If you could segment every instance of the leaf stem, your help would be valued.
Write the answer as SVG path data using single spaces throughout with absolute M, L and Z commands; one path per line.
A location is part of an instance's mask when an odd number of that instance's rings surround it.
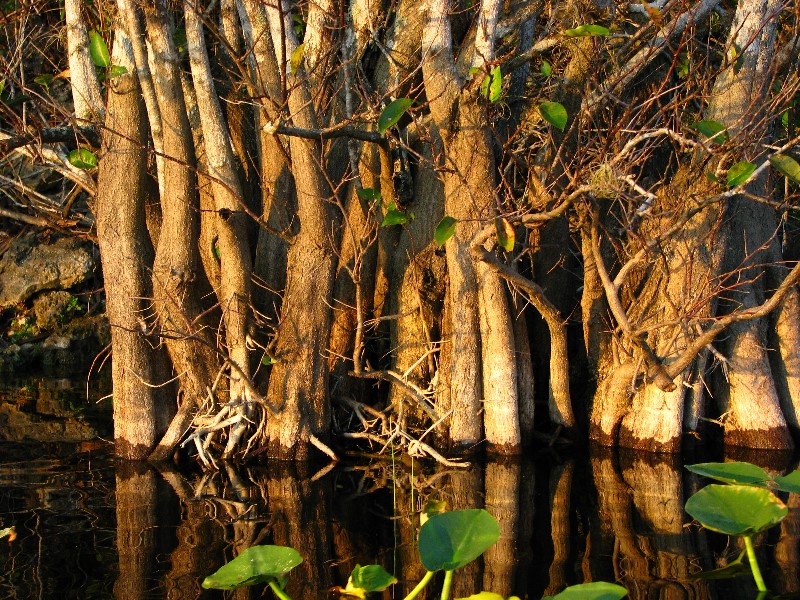
M 761 592 L 766 592 L 767 588 L 764 582 L 757 560 L 751 536 L 745 534 L 744 539 L 749 563 L 757 588 Z
M 270 579 L 268 583 L 270 587 L 273 591 L 277 598 L 281 600 L 292 600 L 290 596 L 285 593 L 274 579 Z
M 446 570 L 441 595 L 441 600 L 449 600 L 450 592 L 453 576 L 453 570 Z
M 417 596 L 427 584 L 435 573 L 431 571 L 427 571 L 425 575 L 417 585 L 403 600 L 411 600 Z

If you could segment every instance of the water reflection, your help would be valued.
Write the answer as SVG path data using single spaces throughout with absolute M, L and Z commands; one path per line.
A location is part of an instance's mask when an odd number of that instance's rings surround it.
M 0 542 L 0 596 L 12 598 L 215 598 L 259 598 L 264 588 L 247 588 L 225 593 L 201 589 L 201 579 L 252 545 L 269 543 L 294 546 L 305 560 L 290 576 L 287 592 L 295 599 L 333 597 L 356 564 L 380 563 L 401 580 L 389 597 L 403 598 L 424 574 L 415 549 L 420 512 L 430 501 L 445 502 L 449 509 L 484 507 L 500 521 L 501 539 L 482 558 L 457 573 L 452 597 L 466 597 L 483 589 L 530 599 L 556 593 L 567 585 L 592 580 L 616 580 L 627 587 L 632 598 L 755 598 L 755 588 L 749 578 L 718 582 L 696 580 L 693 574 L 724 565 L 740 552 L 736 542 L 693 526 L 683 510 L 684 500 L 703 484 L 673 457 L 593 451 L 589 458 L 571 461 L 548 453 L 536 460 L 491 461 L 477 468 L 450 470 L 429 464 L 385 461 L 338 466 L 327 473 L 287 464 L 241 467 L 227 465 L 212 473 L 116 462 L 94 448 L 79 448 L 3 445 L 0 463 L 0 526 L 15 525 L 19 537 L 12 543 Z M 793 495 L 786 499 L 791 511 L 779 527 L 760 537 L 760 552 L 770 585 L 779 593 L 799 592 L 800 497 Z M 747 457 L 771 469 L 786 469 L 786 459 L 769 465 L 764 457 Z

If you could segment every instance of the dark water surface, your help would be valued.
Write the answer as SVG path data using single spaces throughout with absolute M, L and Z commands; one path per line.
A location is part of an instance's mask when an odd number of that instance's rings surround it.
M 556 593 L 569 584 L 595 580 L 617 581 L 627 587 L 632 598 L 756 598 L 756 589 L 750 577 L 717 582 L 691 580 L 691 574 L 721 566 L 741 552 L 737 540 L 699 530 L 683 511 L 684 500 L 705 483 L 669 458 L 593 451 L 577 457 L 544 450 L 517 461 L 491 461 L 465 469 L 450 469 L 404 458 L 354 462 L 326 470 L 324 464 L 300 467 L 276 463 L 243 467 L 222 466 L 216 473 L 113 461 L 110 446 L 102 441 L 34 442 L 16 440 L 0 442 L 0 528 L 15 526 L 15 541 L 0 540 L 0 598 L 219 598 L 224 594 L 200 588 L 202 579 L 250 545 L 270 543 L 295 546 L 305 561 L 291 573 L 287 590 L 294 599 L 336 597 L 329 589 L 345 583 L 354 565 L 378 562 L 401 580 L 393 594 L 401 599 L 424 574 L 416 554 L 414 537 L 421 509 L 431 500 L 445 501 L 450 509 L 484 507 L 501 522 L 501 540 L 479 560 L 456 573 L 452 598 L 466 597 L 483 589 L 530 598 Z M 77 418 L 63 433 L 83 431 L 82 426 L 107 436 L 107 413 L 92 402 L 79 407 L 67 386 L 54 395 L 35 385 L 22 394 L 7 391 L 1 398 L 0 435 L 6 440 L 20 430 L 52 434 L 60 420 Z M 768 585 L 778 593 L 799 591 L 800 500 L 791 494 L 788 518 L 757 541 Z M 789 468 L 786 456 L 761 455 L 740 457 L 773 468 Z M 228 598 L 272 597 L 260 588 L 226 593 Z

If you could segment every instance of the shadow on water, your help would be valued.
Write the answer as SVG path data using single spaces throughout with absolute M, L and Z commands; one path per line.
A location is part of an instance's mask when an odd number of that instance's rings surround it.
M 403 459 L 344 464 L 327 471 L 286 464 L 237 467 L 226 465 L 212 473 L 114 461 L 107 445 L 85 441 L 68 444 L 12 442 L 0 443 L 0 528 L 14 525 L 17 539 L 0 541 L 0 598 L 123 598 L 129 600 L 156 598 L 269 598 L 262 586 L 223 593 L 200 588 L 203 578 L 253 544 L 293 545 L 305 560 L 290 576 L 287 591 L 294 599 L 336 597 L 330 590 L 345 583 L 354 565 L 378 562 L 400 579 L 393 596 L 401 599 L 425 573 L 417 558 L 415 538 L 421 510 L 430 502 L 445 502 L 448 509 L 484 507 L 500 521 L 500 540 L 483 557 L 456 573 L 452 598 L 466 597 L 483 589 L 530 599 L 556 593 L 569 584 L 599 580 L 616 581 L 628 588 L 631 598 L 756 598 L 756 589 L 750 577 L 721 581 L 696 580 L 691 575 L 726 564 L 742 551 L 736 540 L 694 526 L 683 510 L 685 500 L 705 483 L 674 458 L 593 449 L 588 456 L 569 458 L 549 453 L 520 460 L 489 461 L 469 469 L 453 470 Z M 789 517 L 757 540 L 770 587 L 781 594 L 799 592 L 800 498 L 788 496 Z M 787 456 L 763 455 L 735 456 L 780 473 L 790 467 Z

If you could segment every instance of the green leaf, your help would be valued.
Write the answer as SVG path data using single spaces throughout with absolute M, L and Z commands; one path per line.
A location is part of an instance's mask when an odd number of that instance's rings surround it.
M 605 582 L 593 582 L 574 585 L 568 587 L 558 594 L 552 597 L 554 600 L 618 600 L 627 596 L 627 590 L 623 587 L 616 584 Z
M 709 172 L 706 172 L 706 177 L 710 180 L 721 185 L 724 185 L 723 181 L 713 173 Z
M 457 219 L 450 216 L 445 216 L 438 224 L 435 230 L 434 237 L 436 244 L 440 247 L 444 245 L 448 239 L 454 235 Z
M 770 158 L 771 165 L 777 170 L 797 183 L 800 183 L 800 165 L 792 158 L 786 155 L 776 154 Z
M 0 80 L 0 94 L 2 94 L 5 88 L 6 83 L 6 79 L 4 78 Z
M 263 545 L 248 548 L 233 560 L 224 565 L 213 574 L 205 578 L 202 584 L 202 588 L 228 589 L 268 582 L 271 580 L 280 581 L 283 576 L 303 561 L 297 551 L 292 548 L 283 546 Z
M 739 576 L 752 574 L 749 566 L 742 561 L 746 553 L 746 549 L 740 553 L 738 557 L 725 566 L 714 570 L 691 574 L 687 575 L 690 580 L 713 580 L 733 578 Z
M 290 59 L 290 73 L 294 75 L 298 72 L 302 63 L 303 59 L 304 49 L 305 44 L 301 42 L 297 47 L 292 53 Z
M 685 511 L 708 529 L 729 535 L 751 535 L 767 529 L 779 523 L 788 513 L 788 509 L 776 496 L 766 489 L 742 485 L 725 485 L 711 484 L 693 495 L 686 503 Z
M 564 106 L 557 102 L 543 102 L 538 108 L 543 118 L 552 125 L 563 131 L 566 125 L 568 117 L 567 112 Z
M 711 120 L 703 120 L 696 123 L 695 128 L 712 142 L 717 143 L 723 143 L 727 141 L 728 137 L 725 125 L 719 122 Z
M 345 591 L 363 598 L 367 593 L 376 592 L 381 592 L 398 581 L 397 578 L 385 571 L 383 567 L 375 564 L 362 567 L 357 564 L 352 572 L 347 584 Z
M 732 484 L 753 485 L 761 487 L 765 487 L 765 482 L 770 479 L 769 474 L 758 466 L 745 462 L 710 462 L 691 465 L 687 465 L 685 468 L 690 471 L 697 474 L 726 483 Z
M 409 218 L 407 214 L 394 208 L 388 210 L 385 215 L 381 224 L 381 227 L 404 224 L 408 222 Z
M 49 86 L 54 78 L 52 74 L 42 74 L 34 78 L 34 82 L 45 88 L 45 89 L 49 91 Z
M 586 25 L 582 25 L 573 29 L 568 29 L 564 31 L 564 35 L 568 37 L 577 37 L 600 36 L 606 36 L 610 35 L 610 31 L 605 27 L 594 24 L 590 24 Z
M 690 70 L 690 57 L 687 52 L 683 52 L 679 54 L 678 60 L 676 66 L 676 73 L 678 77 L 682 79 L 688 77 Z
M 542 60 L 540 68 L 540 74 L 545 77 L 550 77 L 552 73 L 552 67 L 550 63 L 546 60 Z
M 460 598 L 455 600 L 506 600 L 501 594 L 485 591 L 483 591 L 465 598 Z
M 96 66 L 104 68 L 109 66 L 111 63 L 110 55 L 106 44 L 101 34 L 95 30 L 91 30 L 89 33 L 89 38 L 90 42 L 89 47 L 90 56 L 92 61 Z
M 378 126 L 380 134 L 385 134 L 388 129 L 395 125 L 410 107 L 414 102 L 409 98 L 398 98 L 389 104 L 381 113 L 378 120 Z
M 757 168 L 756 164 L 746 161 L 740 161 L 733 165 L 729 170 L 727 176 L 727 185 L 731 187 L 737 186 L 745 182 Z
M 499 525 L 496 519 L 482 508 L 441 513 L 431 516 L 420 529 L 418 543 L 421 561 L 426 570 L 431 571 L 443 570 L 447 571 L 454 570 L 468 564 L 483 553 L 499 539 Z
M 120 65 L 112 65 L 106 78 L 107 79 L 113 79 L 119 77 L 128 73 L 128 69 L 124 66 Z
M 782 491 L 796 493 L 800 493 L 800 469 L 785 476 L 774 477 L 775 489 Z
M 498 65 L 493 67 L 489 74 L 484 77 L 481 87 L 481 95 L 493 103 L 500 99 L 502 92 L 502 72 L 500 66 Z
M 75 167 L 83 169 L 89 169 L 97 167 L 98 161 L 96 155 L 89 150 L 84 148 L 72 150 L 69 154 L 68 157 L 69 162 Z
M 265 365 L 266 366 L 270 366 L 276 363 L 276 360 L 270 353 L 266 352 L 265 353 L 261 360 L 261 364 Z
M 382 198 L 380 191 L 373 188 L 363 188 L 359 190 L 358 189 L 357 194 L 360 199 L 366 202 L 380 202 Z
M 502 248 L 508 252 L 513 251 L 515 243 L 515 231 L 512 225 L 508 221 L 508 220 L 502 217 L 497 217 L 495 220 L 495 226 L 498 243 Z

